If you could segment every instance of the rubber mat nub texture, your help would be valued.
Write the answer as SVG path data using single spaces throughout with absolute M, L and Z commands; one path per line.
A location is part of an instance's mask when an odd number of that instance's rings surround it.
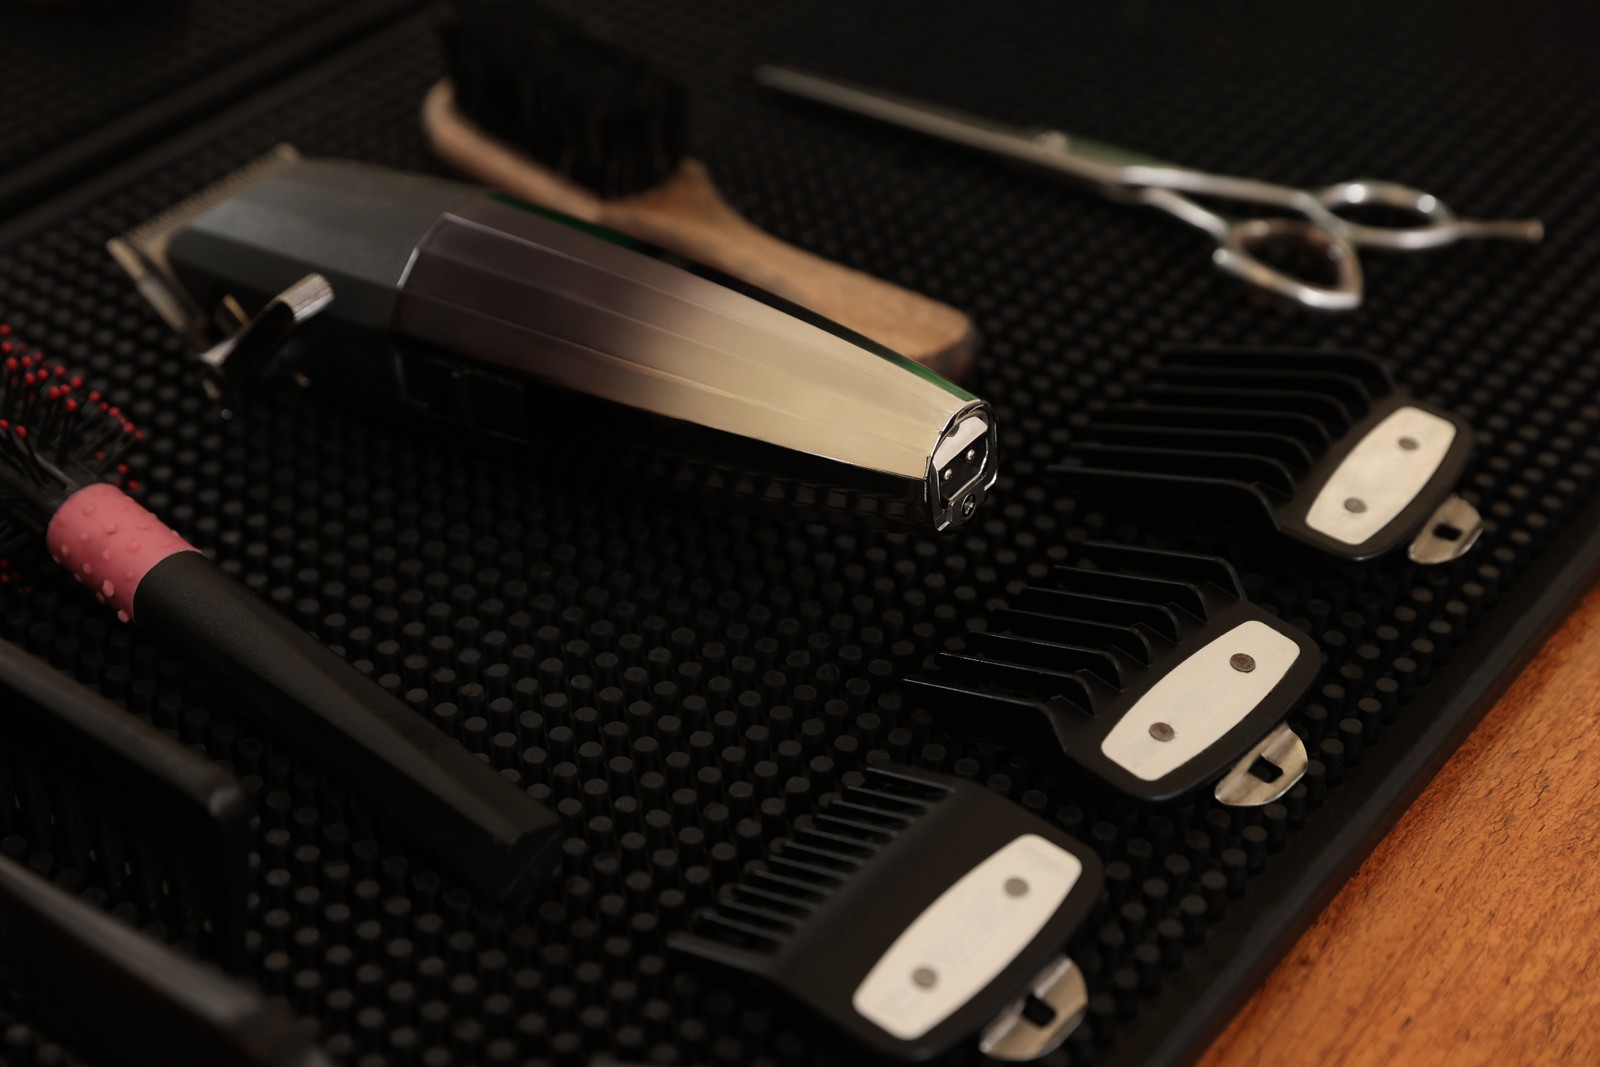
M 439 69 L 427 19 L 405 23 L 224 125 L 183 158 L 12 244 L 0 260 L 0 318 L 110 387 L 150 440 L 136 467 L 152 508 L 291 616 L 566 816 L 570 831 L 559 874 L 525 906 L 493 910 L 412 857 L 331 767 L 312 767 L 36 561 L 28 594 L 0 585 L 0 630 L 236 768 L 259 807 L 248 976 L 319 1026 L 325 1048 L 347 1064 L 585 1064 L 593 1054 L 665 1064 L 858 1063 L 791 1015 L 665 953 L 664 938 L 869 762 L 885 757 L 983 782 L 1093 845 L 1106 862 L 1108 895 L 1074 950 L 1092 992 L 1088 1020 L 1051 1064 L 1130 1063 L 1169 1033 L 1203 1033 L 1190 1014 L 1275 905 L 1426 723 L 1466 713 L 1433 678 L 1522 625 L 1519 578 L 1592 496 L 1600 450 L 1600 238 L 1596 234 L 1600 109 L 1591 52 L 1597 14 L 1581 4 L 1535 11 L 1485 3 L 1262 5 L 928 3 L 766 5 L 605 0 L 585 10 L 625 41 L 651 51 L 694 91 L 698 148 L 736 204 L 781 236 L 971 310 L 988 342 L 974 390 L 994 401 L 1003 428 L 1004 474 L 976 525 L 944 542 L 730 516 L 571 464 L 569 442 L 526 453 L 374 422 L 327 402 L 258 401 L 227 422 L 206 406 L 180 351 L 104 256 L 102 242 L 285 140 L 305 151 L 425 169 L 416 105 Z M 1205 799 L 1151 809 L 1109 799 L 1006 751 L 962 744 L 901 698 L 896 681 L 973 630 L 1086 536 L 1223 555 L 1235 564 L 1252 599 L 1311 634 L 1328 656 L 1321 678 L 1290 720 L 1314 756 L 1308 776 L 1277 805 L 1236 812 Z M 1077 428 L 1147 373 L 1143 355 L 1160 342 L 1333 346 L 1383 354 L 1412 394 L 1461 412 L 1478 430 L 1478 452 L 1461 486 L 1489 523 L 1481 544 L 1460 563 L 1422 570 L 1395 553 L 1360 567 L 1172 521 L 1138 526 L 1089 514 L 1047 481 Z M 747 79 L 760 60 L 807 65 L 1010 120 L 1047 122 L 1196 165 L 1303 183 L 1375 175 L 1425 186 L 1470 215 L 1545 217 L 1550 237 L 1534 248 L 1480 244 L 1419 255 L 1366 255 L 1367 305 L 1343 318 L 1309 317 L 1268 306 L 1210 268 L 1207 239 L 1172 222 L 883 130 L 763 98 Z
M 204 107 L 196 82 L 209 76 L 223 76 L 287 39 L 298 39 L 300 51 L 313 51 L 321 34 L 334 38 L 361 24 L 415 5 L 416 0 L 366 0 L 348 4 L 319 0 L 282 0 L 268 5 L 238 0 L 144 0 L 140 2 L 8 4 L 0 19 L 0 68 L 6 71 L 0 134 L 0 210 L 18 204 L 28 194 L 50 189 L 50 166 L 26 169 L 52 153 L 83 148 L 105 135 L 108 127 L 154 105 Z M 123 138 L 135 138 L 137 128 L 124 132 Z M 224 90 L 220 84 L 207 87 L 212 93 Z M 124 147 L 145 147 L 136 140 Z

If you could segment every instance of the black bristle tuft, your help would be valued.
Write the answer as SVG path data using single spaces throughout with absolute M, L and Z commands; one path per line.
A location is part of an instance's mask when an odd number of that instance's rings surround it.
M 120 457 L 141 434 L 100 392 L 88 388 L 83 378 L 20 344 L 6 324 L 0 324 L 0 550 L 8 549 L 29 532 L 41 531 L 63 499 L 82 486 L 126 472 L 119 464 Z
M 644 60 L 601 41 L 535 3 L 521 0 L 459 0 L 448 13 L 441 34 L 460 113 L 480 128 L 604 199 L 622 198 L 655 187 L 676 171 L 687 152 L 687 100 L 682 86 L 652 70 Z

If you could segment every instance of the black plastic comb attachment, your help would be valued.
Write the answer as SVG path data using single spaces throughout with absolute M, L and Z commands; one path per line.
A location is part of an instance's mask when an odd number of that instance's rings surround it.
M 131 907 L 143 922 L 159 924 L 171 940 L 190 943 L 221 964 L 238 967 L 244 956 L 250 814 L 247 799 L 231 775 L 92 691 L 8 643 L 0 644 L 0 836 L 11 850 L 50 855 L 52 877 L 101 892 L 109 907 Z
M 1453 493 L 1473 450 L 1473 431 L 1465 419 L 1399 391 L 1382 362 L 1362 354 L 1300 349 L 1194 348 L 1160 353 L 1155 373 L 1125 402 L 1113 406 L 1087 428 L 1053 472 L 1075 490 L 1132 508 L 1269 529 L 1341 558 L 1363 561 L 1409 543 L 1411 559 L 1423 563 L 1445 562 L 1466 553 L 1481 531 L 1481 520 L 1472 506 Z
M 1104 881 L 1101 866 L 1091 850 L 1001 796 L 973 783 L 909 768 L 880 765 L 867 771 L 865 785 L 844 790 L 805 828 L 775 844 L 765 864 L 725 891 L 717 905 L 698 913 L 692 933 L 673 935 L 673 949 L 758 977 L 877 1053 L 910 1060 L 926 1059 L 978 1034 L 980 1049 L 993 1058 L 1028 1061 L 1051 1051 L 1076 1027 L 1086 1004 L 1081 977 L 1062 950 L 1097 902 Z
M 1321 652 L 1310 638 L 1246 601 L 1232 566 L 1217 558 L 1087 542 L 1077 548 L 1086 565 L 1054 568 L 1050 585 L 1025 588 L 1009 607 L 992 615 L 987 632 L 970 634 L 967 651 L 940 653 L 931 672 L 905 681 L 909 696 L 951 726 L 986 740 L 1025 745 L 1136 799 L 1157 802 L 1173 799 L 1220 778 L 1214 794 L 1224 803 L 1249 807 L 1277 800 L 1301 778 L 1308 763 L 1304 747 L 1281 721 L 1320 670 Z

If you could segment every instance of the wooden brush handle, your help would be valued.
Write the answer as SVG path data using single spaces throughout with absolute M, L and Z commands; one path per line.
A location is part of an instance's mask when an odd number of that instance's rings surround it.
M 665 183 L 643 194 L 605 202 L 473 126 L 455 108 L 450 83 L 441 81 L 430 91 L 423 105 L 423 125 L 437 154 L 453 166 L 512 195 L 643 240 L 740 279 L 818 313 L 958 382 L 970 367 L 979 339 L 971 321 L 960 310 L 791 246 L 753 226 L 726 203 L 702 165 L 690 159 Z

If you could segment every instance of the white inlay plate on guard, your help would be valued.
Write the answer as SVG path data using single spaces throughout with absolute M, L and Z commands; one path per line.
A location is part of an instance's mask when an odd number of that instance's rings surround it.
M 1065 900 L 1081 874 L 1082 864 L 1076 857 L 1036 834 L 1025 834 L 1004 845 L 950 886 L 901 933 L 856 989 L 851 1003 L 858 1013 L 897 1038 L 908 1041 L 927 1033 L 981 991 L 1029 944 Z
M 1449 420 L 1413 406 L 1398 408 L 1374 427 L 1349 453 L 1324 486 L 1307 513 L 1306 526 L 1349 546 L 1364 543 L 1394 520 L 1429 482 L 1451 447 L 1458 429 Z
M 1157 781 L 1195 757 L 1235 726 L 1281 681 L 1299 655 L 1299 645 L 1260 620 L 1240 624 L 1196 651 L 1147 691 L 1110 731 L 1101 746 L 1103 754 L 1143 781 Z M 1233 657 L 1242 654 L 1253 661 L 1248 671 L 1234 667 Z

